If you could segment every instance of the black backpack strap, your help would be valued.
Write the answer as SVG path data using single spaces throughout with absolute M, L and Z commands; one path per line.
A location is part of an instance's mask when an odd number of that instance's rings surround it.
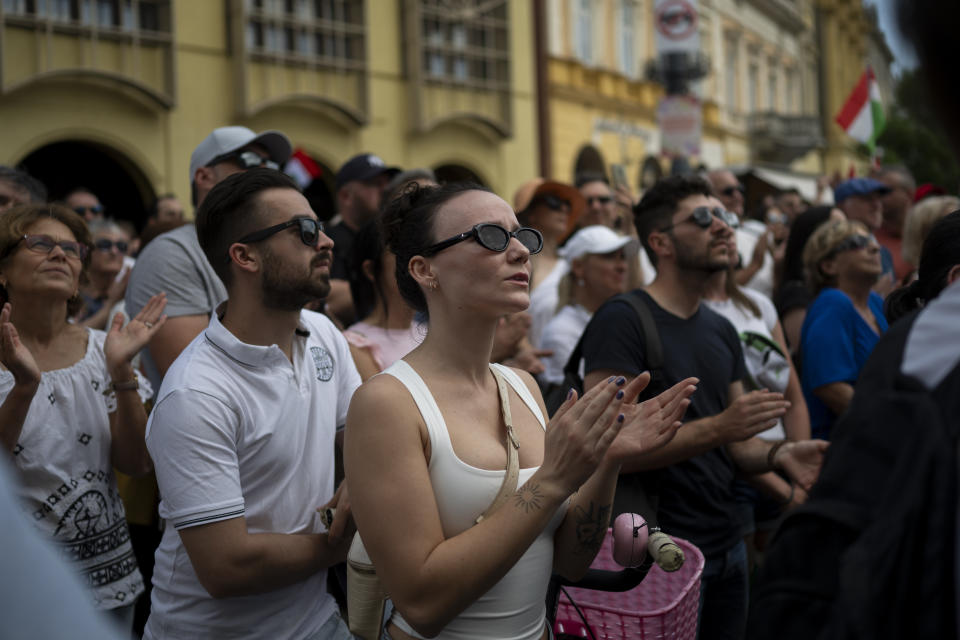
M 643 347 L 651 380 L 647 387 L 641 395 L 641 400 L 646 400 L 660 393 L 666 389 L 664 372 L 664 356 L 663 345 L 656 324 L 649 306 L 636 290 L 628 293 L 619 295 L 612 299 L 627 303 L 633 309 L 639 320 L 644 336 L 644 343 Z

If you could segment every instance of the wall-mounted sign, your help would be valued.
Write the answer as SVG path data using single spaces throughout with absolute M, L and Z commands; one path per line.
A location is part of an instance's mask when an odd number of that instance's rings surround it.
M 654 15 L 655 19 L 656 45 L 658 55 L 669 53 L 694 53 L 700 50 L 699 24 L 697 0 L 656 0 Z
M 661 101 L 658 108 L 658 122 L 661 132 L 661 153 L 672 157 L 699 155 L 702 132 L 702 112 L 700 100 L 694 96 L 687 95 L 665 96 Z

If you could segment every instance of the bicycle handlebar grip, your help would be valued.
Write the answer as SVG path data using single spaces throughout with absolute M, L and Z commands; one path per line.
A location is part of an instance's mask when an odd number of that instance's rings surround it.
M 613 527 L 613 542 L 612 555 L 615 562 L 624 567 L 637 567 L 643 563 L 647 555 L 648 539 L 649 533 L 647 523 L 640 515 L 632 513 L 623 513 L 615 519 Z
M 650 553 L 657 565 L 667 572 L 673 572 L 679 569 L 683 566 L 685 559 L 682 549 L 668 536 L 658 529 L 653 531 L 649 534 L 648 547 Z

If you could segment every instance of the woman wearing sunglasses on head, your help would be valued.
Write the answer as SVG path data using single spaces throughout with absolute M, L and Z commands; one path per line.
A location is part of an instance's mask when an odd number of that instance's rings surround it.
M 129 270 L 121 276 L 124 266 L 124 259 L 128 245 L 125 235 L 120 227 L 112 220 L 96 220 L 88 224 L 92 240 L 89 253 L 89 265 L 86 270 L 86 281 L 81 284 L 80 293 L 83 305 L 75 319 L 88 328 L 103 330 L 116 311 L 115 306 L 124 299 Z
M 510 205 L 482 187 L 456 184 L 410 191 L 390 205 L 383 216 L 387 242 L 396 257 L 396 281 L 406 302 L 429 316 L 429 329 L 421 345 L 360 387 L 352 399 L 345 434 L 345 465 L 357 527 L 378 574 L 396 607 L 385 631 L 394 640 L 425 637 L 546 639 L 544 599 L 551 571 L 574 577 L 585 571 L 597 551 L 607 527 L 620 461 L 665 444 L 674 434 L 695 382 L 688 379 L 644 404 L 632 404 L 650 377 L 611 379 L 578 399 L 573 392 L 548 425 L 537 384 L 529 374 L 489 362 L 498 317 L 529 306 L 530 255 L 542 250 L 543 239 L 538 231 L 520 226 Z M 489 506 L 506 485 L 509 499 L 490 510 Z
M 889 327 L 883 312 L 883 299 L 871 289 L 882 274 L 879 245 L 862 223 L 850 221 L 840 221 L 822 225 L 812 234 L 803 251 L 804 268 L 807 282 L 816 297 L 808 308 L 801 331 L 801 382 L 809 410 L 812 437 L 827 440 L 836 418 L 845 412 L 852 398 L 857 377 L 879 338 Z
M 148 472 L 152 465 L 143 439 L 147 416 L 142 403 L 152 395 L 148 384 L 129 363 L 164 321 L 165 296 L 159 294 L 123 329 L 116 317 L 107 333 L 71 324 L 67 319 L 80 305 L 79 289 L 91 239 L 84 221 L 70 210 L 58 205 L 28 205 L 9 210 L 0 219 L 0 441 L 19 474 L 21 499 L 31 519 L 42 532 L 62 547 L 65 556 L 74 560 L 99 610 L 110 610 L 129 630 L 132 624 L 133 606 L 143 587 L 131 544 L 112 468 L 134 476 Z

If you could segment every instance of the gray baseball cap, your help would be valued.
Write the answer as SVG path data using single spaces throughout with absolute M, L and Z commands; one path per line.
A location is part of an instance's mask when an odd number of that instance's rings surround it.
M 260 145 L 268 152 L 270 159 L 282 167 L 289 159 L 292 153 L 292 146 L 286 135 L 281 132 L 273 130 L 265 131 L 259 134 L 243 126 L 229 126 L 215 129 L 198 145 L 191 155 L 190 170 L 190 183 L 193 184 L 197 169 L 209 165 L 215 158 L 232 152 L 253 143 Z

